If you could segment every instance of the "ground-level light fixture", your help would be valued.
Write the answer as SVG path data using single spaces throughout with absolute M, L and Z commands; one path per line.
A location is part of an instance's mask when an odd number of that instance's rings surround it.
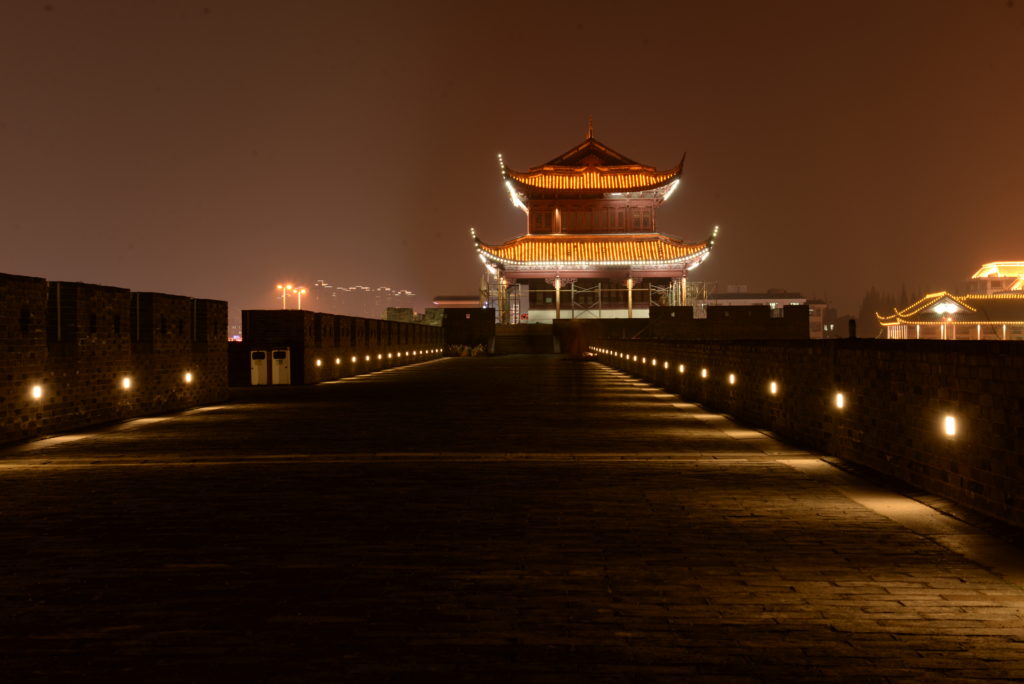
M 678 367 L 678 373 L 682 374 L 685 373 L 685 364 L 679 364 Z
M 340 365 L 341 364 L 341 360 L 340 357 L 336 357 L 335 359 L 335 363 L 336 365 Z
M 736 377 L 735 373 L 730 373 L 728 376 L 728 384 L 733 385 L 735 385 L 736 381 Z
M 836 408 L 841 409 L 845 408 L 845 396 L 843 392 L 836 392 L 834 397 L 834 401 Z
M 322 361 L 319 357 L 315 360 L 315 364 L 317 367 L 321 367 L 322 365 Z
M 31 387 L 30 391 L 30 395 L 32 399 L 39 400 L 43 397 L 43 388 L 41 384 L 36 384 Z
M 946 414 L 944 417 L 943 422 L 943 431 L 946 436 L 951 437 L 955 436 L 957 433 L 957 421 L 955 416 Z
M 121 387 L 125 390 L 129 390 L 132 386 L 132 379 L 128 376 L 124 376 L 121 380 Z
M 773 380 L 769 384 L 769 393 L 772 395 L 777 395 L 778 391 L 778 383 Z
M 190 385 L 193 381 L 194 377 L 191 371 L 186 371 L 184 374 L 183 378 L 185 383 Z
M 708 369 L 706 368 L 702 368 L 701 371 L 701 378 L 706 379 L 708 376 Z

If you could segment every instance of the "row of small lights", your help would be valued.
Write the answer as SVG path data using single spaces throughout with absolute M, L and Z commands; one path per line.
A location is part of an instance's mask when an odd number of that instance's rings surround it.
M 438 348 L 437 349 L 410 351 L 400 352 L 394 353 L 390 351 L 387 355 L 386 359 L 392 359 L 396 357 L 405 357 L 426 355 L 439 353 L 443 350 Z M 323 364 L 322 358 L 315 358 L 315 365 L 320 368 Z M 336 366 L 340 366 L 342 362 L 341 357 L 335 357 L 334 361 Z M 359 360 L 358 356 L 354 355 L 350 359 L 352 364 L 356 364 Z M 368 354 L 364 358 L 365 362 L 370 362 L 373 356 Z M 377 360 L 384 360 L 383 352 L 376 355 Z
M 37 401 L 42 399 L 44 393 L 42 384 L 36 383 L 29 391 L 29 395 Z M 441 353 L 441 349 L 425 349 L 423 350 L 403 352 L 407 356 L 416 356 Z M 132 388 L 133 382 L 131 376 L 125 376 L 121 378 L 121 389 L 128 390 Z M 185 371 L 181 378 L 186 385 L 190 385 L 196 378 L 191 371 Z M 316 358 L 316 367 L 318 368 L 324 365 L 324 358 Z M 341 356 L 335 356 L 334 361 L 335 366 L 341 366 Z M 393 358 L 396 354 L 393 352 L 388 352 L 387 358 Z M 352 361 L 354 365 L 358 361 L 358 356 L 352 356 Z M 377 354 L 377 360 L 383 360 L 384 354 Z M 371 360 L 372 356 L 367 353 L 366 360 Z M 402 352 L 398 351 L 396 356 L 402 356 Z
M 42 400 L 44 393 L 44 386 L 38 383 L 31 386 L 29 394 L 33 400 Z M 119 384 L 122 390 L 128 391 L 133 388 L 134 382 L 132 376 L 122 376 Z M 187 371 L 182 375 L 182 379 L 185 384 L 191 384 L 194 379 L 194 375 L 191 371 Z
M 628 361 L 637 362 L 647 366 L 648 361 L 646 357 L 641 357 L 601 348 L 591 348 L 594 351 Z M 947 413 L 942 419 L 942 432 L 949 437 L 955 437 L 958 431 L 957 417 Z M 833 397 L 834 406 L 842 411 L 846 406 L 846 397 L 844 392 L 836 391 Z M 779 394 L 779 383 L 775 380 L 771 380 L 767 386 L 767 390 L 770 395 L 775 396 Z M 728 385 L 737 385 L 737 373 L 729 373 L 727 379 Z M 709 375 L 709 369 L 703 366 L 700 371 L 700 379 L 707 379 Z M 677 370 L 679 374 L 683 374 L 687 371 L 685 364 L 680 363 Z M 652 367 L 658 367 L 658 361 L 653 357 L 650 362 Z M 671 364 L 665 360 L 662 365 L 665 370 L 669 369 Z

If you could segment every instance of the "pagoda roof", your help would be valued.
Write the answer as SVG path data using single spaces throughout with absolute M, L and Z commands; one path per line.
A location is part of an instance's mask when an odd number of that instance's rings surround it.
M 560 191 L 637 192 L 655 189 L 666 186 L 680 177 L 685 157 L 674 167 L 660 172 L 653 167 L 636 162 L 595 139 L 589 130 L 586 140 L 571 149 L 542 165 L 533 167 L 526 171 L 517 171 L 507 168 L 502 159 L 501 166 L 503 177 L 521 191 L 539 190 L 546 191 Z
M 954 323 L 985 324 L 1018 324 L 1024 322 L 1024 293 L 1005 293 L 985 295 L 955 295 L 945 291 L 928 294 L 903 309 L 894 309 L 892 315 L 875 314 L 882 326 L 905 324 L 931 324 Z
M 524 235 L 499 245 L 487 245 L 475 238 L 478 252 L 484 260 L 507 265 L 557 264 L 579 266 L 596 266 L 646 264 L 675 264 L 702 260 L 709 253 L 714 241 L 714 235 L 699 243 L 687 243 L 659 233 L 628 234 L 573 235 L 569 234 L 543 235 Z
M 998 261 L 984 264 L 972 275 L 972 279 L 997 278 L 1016 278 L 1013 282 L 1007 289 L 1014 291 L 1024 291 L 1024 261 Z

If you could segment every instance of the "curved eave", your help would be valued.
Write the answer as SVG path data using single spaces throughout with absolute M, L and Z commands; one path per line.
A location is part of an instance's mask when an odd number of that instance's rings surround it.
M 612 171 L 601 171 L 588 173 L 579 169 L 573 169 L 562 172 L 545 173 L 541 170 L 525 172 L 520 172 L 502 167 L 503 179 L 523 195 L 571 193 L 590 193 L 605 194 L 646 192 L 660 190 L 668 192 L 672 184 L 681 178 L 683 163 L 682 161 L 675 167 L 665 171 L 649 171 L 642 166 L 633 173 L 620 173 Z M 572 182 L 586 175 L 598 178 L 609 178 L 647 175 L 655 177 L 652 182 L 624 183 L 620 185 L 606 187 L 582 182 L 577 185 Z M 560 184 L 553 181 L 549 183 L 533 182 L 537 178 L 554 178 L 565 179 L 565 183 Z
M 688 268 L 694 268 L 702 263 L 709 256 L 718 232 L 717 226 L 714 233 L 707 239 L 699 243 L 687 244 L 668 238 L 670 244 L 687 249 L 687 253 L 676 257 L 661 259 L 590 259 L 582 258 L 522 259 L 509 257 L 499 253 L 514 246 L 523 239 L 521 237 L 501 245 L 493 246 L 482 243 L 474 232 L 473 236 L 477 252 L 483 262 L 496 266 L 507 267 L 535 267 L 540 266 L 562 268 L 582 267 L 587 268 L 595 267 L 654 266 L 684 266 Z M 555 241 L 560 238 L 533 238 L 533 242 L 540 243 L 545 240 Z

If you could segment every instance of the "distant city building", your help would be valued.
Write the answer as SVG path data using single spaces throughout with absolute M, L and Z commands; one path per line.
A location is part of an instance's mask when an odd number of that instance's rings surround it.
M 404 307 L 387 307 L 386 312 L 385 319 L 389 321 L 404 322 L 417 322 L 417 317 L 412 308 Z
M 387 317 L 387 309 L 392 308 L 410 308 L 415 294 L 408 290 L 398 290 L 383 286 L 378 287 L 358 286 L 343 287 L 330 285 L 323 280 L 317 280 L 311 288 L 311 306 L 307 307 L 319 312 L 355 316 L 365 318 L 382 319 Z
M 438 308 L 481 308 L 482 306 L 479 295 L 439 295 L 434 297 L 433 302 L 434 306 Z
M 502 244 L 487 244 L 474 237 L 477 251 L 492 277 L 488 290 L 494 293 L 499 322 L 548 322 L 557 318 L 616 318 L 647 317 L 650 305 L 680 306 L 687 302 L 687 275 L 709 256 L 716 235 L 692 244 L 657 231 L 656 211 L 681 182 L 683 162 L 663 171 L 638 163 L 594 139 L 592 127 L 583 142 L 548 162 L 523 172 L 508 169 L 499 159 L 502 176 L 512 202 L 526 214 L 526 234 Z
M 886 339 L 979 340 L 1024 340 L 1024 262 L 992 262 L 982 266 L 966 285 L 967 294 L 956 295 L 946 291 L 931 293 L 902 309 L 894 309 L 892 314 L 876 313 Z

